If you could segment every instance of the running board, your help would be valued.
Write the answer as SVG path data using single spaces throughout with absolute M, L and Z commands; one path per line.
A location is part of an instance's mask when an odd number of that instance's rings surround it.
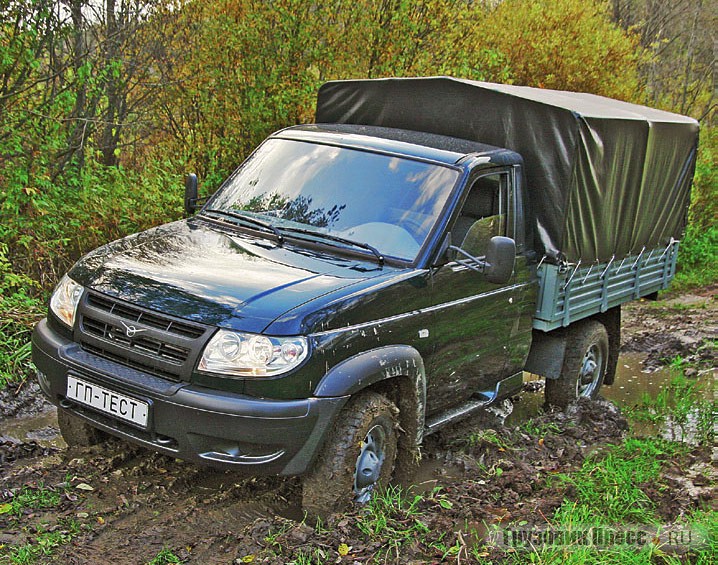
M 488 392 L 480 392 L 473 395 L 471 399 L 462 404 L 427 419 L 424 431 L 424 437 L 451 423 L 453 423 L 465 418 L 477 411 L 487 407 L 495 401 L 499 399 L 505 398 L 520 391 L 523 385 L 523 373 L 519 372 L 498 382 L 494 391 Z

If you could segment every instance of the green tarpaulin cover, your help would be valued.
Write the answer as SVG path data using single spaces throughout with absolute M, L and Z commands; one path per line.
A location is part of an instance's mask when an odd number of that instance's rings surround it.
M 691 118 L 594 95 L 480 82 L 443 77 L 336 81 L 323 84 L 318 95 L 316 123 L 366 124 L 428 132 L 472 140 L 514 150 L 524 157 L 526 186 L 539 250 L 552 262 L 602 262 L 661 246 L 681 237 L 685 224 L 696 155 L 698 123 Z

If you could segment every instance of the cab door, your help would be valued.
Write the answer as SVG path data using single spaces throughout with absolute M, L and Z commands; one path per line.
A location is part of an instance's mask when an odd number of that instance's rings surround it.
M 454 251 L 455 259 L 437 268 L 432 276 L 433 307 L 435 318 L 433 332 L 436 348 L 427 365 L 427 415 L 460 403 L 477 393 L 494 390 L 497 383 L 507 375 L 507 369 L 515 369 L 508 360 L 511 341 L 519 326 L 520 308 L 516 295 L 516 271 L 506 284 L 495 284 L 488 281 L 484 275 L 457 261 L 462 255 Z M 484 257 L 491 237 L 499 235 L 515 238 L 514 219 L 514 197 L 515 170 L 510 168 L 484 170 L 474 179 L 457 216 L 450 228 L 452 243 L 474 257 Z

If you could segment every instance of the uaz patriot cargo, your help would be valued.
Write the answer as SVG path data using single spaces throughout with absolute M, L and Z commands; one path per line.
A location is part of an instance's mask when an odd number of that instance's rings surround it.
M 679 239 L 684 228 L 699 128 L 693 119 L 596 96 L 442 78 L 330 82 L 319 90 L 316 124 L 288 128 L 270 136 L 193 216 L 112 242 L 81 258 L 62 280 L 51 298 L 48 318 L 39 323 L 33 335 L 33 357 L 43 392 L 58 406 L 61 429 L 69 444 L 89 444 L 109 433 L 169 455 L 252 474 L 304 475 L 304 506 L 320 513 L 346 501 L 368 501 L 375 486 L 415 459 L 424 435 L 521 390 L 523 370 L 545 376 L 547 402 L 563 407 L 578 396 L 595 397 L 601 385 L 613 382 L 619 341 L 621 303 L 665 289 L 674 274 Z M 185 199 L 189 214 L 197 207 L 197 179 L 189 177 Z

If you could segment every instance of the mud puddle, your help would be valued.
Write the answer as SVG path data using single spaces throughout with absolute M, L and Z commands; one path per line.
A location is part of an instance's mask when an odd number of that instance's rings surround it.
M 620 408 L 635 406 L 643 401 L 645 397 L 654 398 L 669 386 L 672 378 L 671 371 L 665 367 L 654 370 L 644 368 L 645 355 L 638 353 L 622 353 L 619 358 L 614 385 L 601 387 L 601 395 L 605 398 L 612 401 Z M 515 426 L 542 413 L 544 399 L 543 380 L 533 375 L 525 375 L 525 381 L 524 390 L 519 397 L 515 399 L 514 410 L 506 420 L 506 425 Z
M 670 389 L 674 374 L 670 368 L 665 366 L 651 370 L 652 363 L 646 354 L 630 352 L 620 354 L 614 385 L 601 387 L 601 395 L 622 410 L 630 412 L 631 409 L 654 401 Z M 632 433 L 638 436 L 659 435 L 665 439 L 692 443 L 696 433 L 698 411 L 689 411 L 681 422 L 668 419 L 656 422 L 631 420 Z M 526 375 L 524 389 L 520 396 L 514 398 L 513 410 L 505 420 L 505 425 L 509 427 L 519 426 L 524 422 L 543 413 L 543 380 L 533 375 Z M 693 379 L 708 395 L 716 394 L 716 376 L 714 371 L 700 371 Z
M 19 418 L 15 418 L 2 421 L 0 428 L 0 437 L 9 440 L 17 442 L 33 442 L 43 447 L 63 449 L 67 447 L 59 432 L 57 424 L 56 408 L 50 406 L 50 409 L 36 415 Z

